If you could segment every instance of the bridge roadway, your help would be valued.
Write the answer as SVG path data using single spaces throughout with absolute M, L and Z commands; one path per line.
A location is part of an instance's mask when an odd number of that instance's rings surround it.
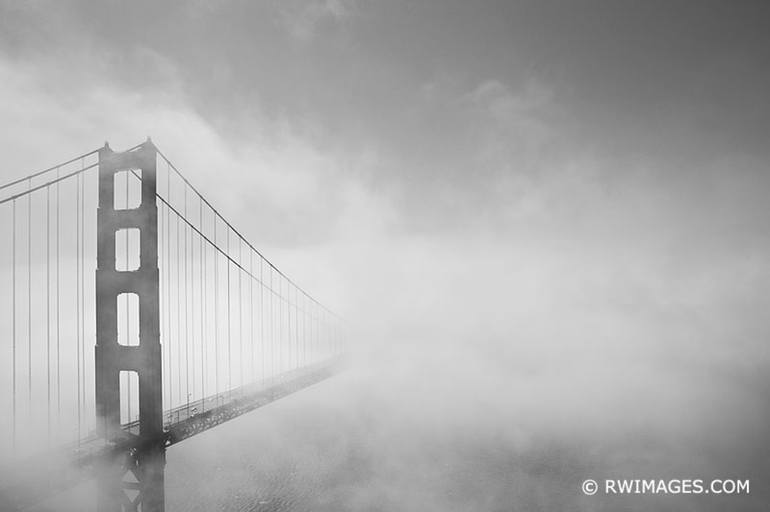
M 49 497 L 73 487 L 85 479 L 93 477 L 101 462 L 115 459 L 130 450 L 140 448 L 144 444 L 158 441 L 138 437 L 138 422 L 123 424 L 123 432 L 121 437 L 110 442 L 94 434 L 75 444 L 56 451 L 24 460 L 0 472 L 0 510 L 7 512 L 21 511 Z M 264 383 L 255 383 L 207 397 L 164 412 L 164 443 L 167 447 L 317 383 L 338 373 L 343 367 L 343 359 L 336 357 L 323 362 L 297 369 L 266 379 Z

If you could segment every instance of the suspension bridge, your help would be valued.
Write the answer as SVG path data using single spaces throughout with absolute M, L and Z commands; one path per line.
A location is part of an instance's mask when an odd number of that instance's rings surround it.
M 0 510 L 22 510 L 55 496 L 86 478 L 97 479 L 97 511 L 163 511 L 165 451 L 169 446 L 329 377 L 339 369 L 345 346 L 343 320 L 295 283 L 264 256 L 198 191 L 150 139 L 121 153 L 105 146 L 0 186 L 0 274 L 0 408 L 7 413 L 0 417 Z

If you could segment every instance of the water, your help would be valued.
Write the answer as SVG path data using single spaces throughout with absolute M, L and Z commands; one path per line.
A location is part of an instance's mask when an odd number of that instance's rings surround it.
M 549 409 L 546 396 L 533 401 L 536 407 L 506 401 L 514 390 L 506 388 L 497 396 L 476 394 L 477 390 L 438 386 L 436 378 L 372 381 L 348 372 L 171 447 L 167 453 L 166 482 L 167 511 L 320 512 L 370 511 L 419 512 L 578 511 L 629 511 L 676 510 L 681 511 L 760 510 L 768 491 L 763 479 L 742 466 L 746 453 L 736 453 L 733 463 L 712 444 L 702 444 L 690 433 L 677 437 L 672 431 L 650 430 L 633 418 L 634 430 L 601 418 L 588 429 L 581 425 L 586 419 L 576 416 L 569 421 L 554 421 L 552 415 L 566 407 Z M 585 478 L 678 478 L 708 476 L 714 467 L 726 477 L 753 477 L 751 496 L 584 496 L 579 488 Z M 93 485 L 89 484 L 38 510 L 93 510 Z

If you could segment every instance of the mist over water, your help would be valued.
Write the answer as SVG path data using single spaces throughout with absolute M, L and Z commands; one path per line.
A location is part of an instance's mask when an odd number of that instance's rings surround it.
M 766 501 L 768 397 L 766 323 L 761 313 L 767 306 L 764 220 L 754 215 L 768 182 L 765 174 L 715 175 L 682 192 L 675 180 L 651 175 L 597 185 L 596 173 L 570 174 L 572 186 L 564 191 L 556 178 L 541 181 L 533 192 L 541 207 L 511 214 L 493 228 L 475 227 L 456 235 L 360 234 L 354 230 L 333 249 L 316 254 L 315 268 L 339 268 L 332 290 L 348 304 L 350 359 L 346 373 L 170 448 L 167 454 L 167 497 L 169 510 L 618 510 L 758 510 Z M 586 478 L 700 479 L 729 478 L 751 479 L 750 496 L 584 496 L 579 487 Z M 728 205 L 743 205 L 728 221 L 722 213 Z M 301 256 L 287 252 L 285 260 L 296 265 Z
M 285 273 L 345 319 L 350 352 L 347 372 L 169 448 L 165 484 L 168 510 L 319 511 L 680 511 L 763 510 L 770 497 L 770 368 L 768 307 L 770 229 L 767 91 L 770 87 L 767 7 L 760 3 L 578 2 L 556 6 L 535 2 L 375 2 L 342 0 L 317 2 L 167 4 L 122 12 L 114 4 L 44 3 L 23 8 L 0 2 L 0 152 L 4 160 L 0 183 L 108 140 L 117 151 L 150 136 L 222 213 Z M 582 481 L 612 479 L 750 479 L 750 495 L 584 495 Z M 91 482 L 39 510 L 87 510 L 94 505 Z
M 662 200 L 634 210 L 634 199 L 664 195 L 671 182 L 615 182 L 613 193 L 558 198 L 559 208 L 570 212 L 546 220 L 541 213 L 510 221 L 507 236 L 482 231 L 457 237 L 400 237 L 394 252 L 373 244 L 350 256 L 350 277 L 366 295 L 355 299 L 352 360 L 349 372 L 226 427 L 233 436 L 212 432 L 169 452 L 170 500 L 182 509 L 309 510 L 756 510 L 766 501 L 768 396 L 766 326 L 758 312 L 766 303 L 762 290 L 768 276 L 763 262 L 750 257 L 762 235 L 737 232 L 720 227 L 719 204 L 710 194 L 738 203 L 729 188 L 748 206 L 767 178 L 757 174 L 749 187 L 726 177 L 700 188 L 690 202 Z M 750 496 L 583 496 L 579 485 L 585 479 L 749 478 L 752 485 Z M 200 470 L 210 476 L 205 487 L 189 486 Z M 686 234 L 701 229 L 696 241 Z M 651 215 L 668 222 L 650 222 Z

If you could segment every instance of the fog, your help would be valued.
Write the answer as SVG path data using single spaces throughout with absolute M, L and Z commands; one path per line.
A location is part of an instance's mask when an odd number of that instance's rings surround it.
M 170 510 L 759 510 L 769 497 L 768 306 L 770 228 L 767 126 L 768 44 L 755 20 L 767 11 L 748 2 L 733 9 L 710 3 L 609 7 L 609 3 L 583 2 L 562 13 L 555 5 L 484 3 L 478 6 L 340 1 L 245 6 L 238 3 L 198 2 L 193 6 L 159 9 L 150 17 L 119 16 L 120 6 L 5 7 L 0 65 L 0 119 L 4 181 L 109 141 L 117 151 L 150 136 L 220 211 L 281 269 L 346 319 L 350 352 L 347 372 L 172 448 L 167 452 L 167 502 Z M 584 496 L 580 484 L 586 479 L 750 478 L 751 495 Z M 134 29 L 137 40 L 128 37 L 118 21 Z

